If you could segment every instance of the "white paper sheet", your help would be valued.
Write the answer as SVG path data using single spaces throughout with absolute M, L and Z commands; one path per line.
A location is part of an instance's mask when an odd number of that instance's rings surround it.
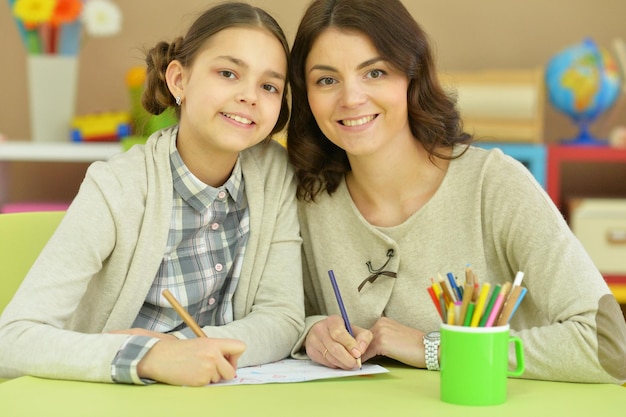
M 304 382 L 313 380 L 385 373 L 389 371 L 380 365 L 370 364 L 363 364 L 362 369 L 347 370 L 335 369 L 331 369 L 308 360 L 285 359 L 277 362 L 256 366 L 241 368 L 238 369 L 236 378 L 232 380 L 224 381 L 214 384 L 208 386 L 217 386 L 251 384 L 284 383 Z

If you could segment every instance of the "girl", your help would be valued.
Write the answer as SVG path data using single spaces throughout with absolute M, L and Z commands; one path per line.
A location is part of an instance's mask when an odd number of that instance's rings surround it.
M 399 0 L 313 0 L 302 20 L 292 48 L 292 118 L 288 133 L 288 152 L 297 172 L 303 247 L 307 316 L 305 333 L 293 352 L 297 356 L 301 347 L 312 360 L 330 367 L 353 368 L 358 357 L 365 361 L 380 354 L 419 368 L 438 369 L 438 333 L 441 319 L 426 290 L 439 272 L 462 276 L 468 262 L 481 280 L 494 286 L 512 281 L 517 271 L 525 271 L 524 285 L 529 290 L 511 323 L 512 332 L 524 340 L 526 377 L 568 381 L 623 383 L 626 379 L 626 325 L 618 305 L 601 276 L 551 201 L 524 166 L 498 151 L 487 151 L 470 146 L 471 137 L 463 132 L 454 100 L 445 94 L 438 81 L 434 60 L 425 34 Z M 333 269 L 351 320 L 355 339 L 345 330 L 328 277 L 327 270 Z
M 286 96 L 288 47 L 284 34 L 274 19 L 261 9 L 240 3 L 227 3 L 208 10 L 195 21 L 184 38 L 158 44 L 147 55 L 147 88 L 142 102 L 154 115 L 176 105 L 179 124 L 153 134 L 145 144 L 104 162 L 93 164 L 57 231 L 39 257 L 0 320 L 0 377 L 32 375 L 41 377 L 141 384 L 151 380 L 180 385 L 201 385 L 234 377 L 236 368 L 273 361 L 287 357 L 303 326 L 300 242 L 295 201 L 295 185 L 282 147 L 267 138 L 283 128 L 288 118 Z M 208 338 L 196 338 L 161 294 L 167 288 L 200 324 Z

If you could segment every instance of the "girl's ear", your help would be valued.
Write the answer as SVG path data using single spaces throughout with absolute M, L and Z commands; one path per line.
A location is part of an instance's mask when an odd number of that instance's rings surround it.
M 183 78 L 184 68 L 178 60 L 174 60 L 169 63 L 165 75 L 168 88 L 173 97 L 181 97 L 181 100 L 184 96 L 184 87 Z

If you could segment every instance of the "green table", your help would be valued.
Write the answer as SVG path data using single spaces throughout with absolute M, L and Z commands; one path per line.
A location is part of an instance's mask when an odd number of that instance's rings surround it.
M 597 417 L 626 416 L 626 387 L 606 384 L 579 384 L 513 379 L 509 380 L 507 404 L 489 407 L 465 407 L 442 403 L 439 398 L 439 373 L 382 363 L 390 372 L 385 374 L 341 378 L 298 383 L 190 388 L 163 385 L 137 386 L 52 380 L 29 377 L 21 377 L 0 384 L 0 416 L 7 417 L 35 416 L 92 417 L 102 416 L 111 417 L 133 416 L 140 417 L 216 416 L 253 417 L 272 416 L 317 417 L 346 416 L 365 417 L 415 416 L 506 417 L 570 417 L 574 416 Z

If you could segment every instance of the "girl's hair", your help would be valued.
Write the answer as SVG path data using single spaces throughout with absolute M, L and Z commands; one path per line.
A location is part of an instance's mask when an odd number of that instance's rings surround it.
M 316 195 L 326 190 L 330 195 L 336 190 L 344 174 L 351 169 L 346 152 L 327 139 L 318 126 L 308 103 L 306 87 L 305 62 L 315 40 L 326 29 L 331 28 L 362 33 L 371 40 L 379 54 L 394 67 L 406 74 L 409 80 L 407 96 L 409 126 L 414 137 L 421 143 L 431 156 L 452 159 L 439 152 L 442 148 L 458 144 L 471 142 L 471 136 L 464 132 L 454 96 L 445 92 L 438 81 L 434 59 L 425 33 L 399 0 L 314 0 L 303 16 L 292 47 L 290 73 L 292 97 L 292 109 L 287 138 L 288 157 L 294 166 L 298 182 L 298 197 L 305 200 L 314 200 Z
M 280 41 L 287 57 L 289 56 L 289 46 L 283 31 L 274 18 L 262 9 L 245 3 L 231 2 L 218 5 L 206 11 L 197 18 L 184 37 L 178 37 L 172 43 L 160 42 L 146 53 L 146 87 L 142 97 L 142 104 L 149 113 L 156 115 L 160 114 L 169 107 L 175 107 L 177 116 L 180 117 L 180 110 L 168 88 L 165 76 L 168 65 L 174 60 L 178 60 L 184 67 L 188 68 L 192 66 L 196 57 L 202 50 L 208 39 L 222 30 L 233 27 L 250 27 L 263 28 L 270 32 Z M 270 135 L 280 131 L 284 128 L 289 118 L 289 109 L 287 101 L 287 88 L 284 89 L 280 112 L 277 122 Z

